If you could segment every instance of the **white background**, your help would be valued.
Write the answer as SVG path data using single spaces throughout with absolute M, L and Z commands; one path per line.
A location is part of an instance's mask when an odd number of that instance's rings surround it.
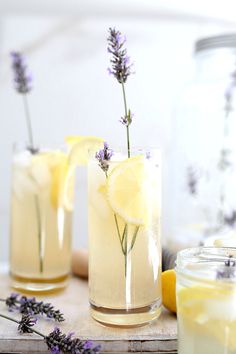
M 13 89 L 9 55 L 10 50 L 19 50 L 24 52 L 34 77 L 34 88 L 29 98 L 35 139 L 48 145 L 62 142 L 65 135 L 73 134 L 86 135 L 95 135 L 103 137 L 113 146 L 125 145 L 125 128 L 118 122 L 123 112 L 121 89 L 115 80 L 107 74 L 108 56 L 106 49 L 107 28 L 114 26 L 126 34 L 128 51 L 135 64 L 135 74 L 128 80 L 127 87 L 128 104 L 135 115 L 131 130 L 131 143 L 135 146 L 156 146 L 162 148 L 164 164 L 164 186 L 163 237 L 164 241 L 175 238 L 171 233 L 171 216 L 169 211 L 171 203 L 171 189 L 175 179 L 170 175 L 171 165 L 171 154 L 175 145 L 176 136 L 174 130 L 175 108 L 182 89 L 191 81 L 194 71 L 193 47 L 196 39 L 209 35 L 236 31 L 234 1 L 187 1 L 107 0 L 99 1 L 63 0 L 0 0 L 0 144 L 1 148 L 0 171 L 0 260 L 7 260 L 9 237 L 10 180 L 12 145 L 14 141 L 25 141 L 26 131 L 23 108 L 21 98 Z M 78 176 L 77 197 L 74 219 L 74 247 L 87 245 L 86 206 L 86 171 L 81 169 Z

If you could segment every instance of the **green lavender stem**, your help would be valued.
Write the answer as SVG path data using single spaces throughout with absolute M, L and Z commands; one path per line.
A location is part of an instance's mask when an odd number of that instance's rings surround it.
M 119 239 L 121 245 L 122 253 L 125 254 L 124 252 L 122 238 L 120 232 L 118 223 L 116 214 L 114 214 L 114 217 L 117 231 Z
M 38 239 L 39 257 L 39 265 L 40 273 L 43 273 L 43 250 L 42 245 L 41 228 L 41 216 L 40 211 L 39 200 L 37 196 L 35 194 L 34 200 L 35 198 L 35 205 L 36 217 L 37 225 Z
M 38 239 L 39 257 L 39 269 L 40 273 L 43 273 L 43 252 L 42 247 L 41 226 L 41 219 L 39 201 L 38 197 L 35 195 L 34 199 L 36 216 L 37 228 Z M 22 95 L 23 99 L 24 107 L 26 120 L 29 142 L 31 150 L 32 151 L 36 151 L 34 144 L 33 136 L 32 127 L 30 116 L 29 107 L 26 93 Z
M 121 83 L 122 87 L 122 91 L 124 104 L 125 112 L 125 117 L 128 117 L 128 114 L 127 103 L 125 89 L 124 83 L 123 82 Z M 130 158 L 130 144 L 129 127 L 129 121 L 126 127 L 127 146 L 128 158 Z
M 30 143 L 30 147 L 34 148 L 34 144 L 33 137 L 31 121 L 30 117 L 29 108 L 27 97 L 27 95 L 25 94 L 22 95 L 23 99 L 24 106 L 26 121 L 27 129 L 28 133 L 29 143 Z
M 21 323 L 17 320 L 6 315 L 0 313 L 0 317 L 1 317 L 16 323 L 18 324 Z M 37 334 L 45 339 L 45 335 L 44 335 L 40 332 L 30 327 L 29 327 L 31 331 Z

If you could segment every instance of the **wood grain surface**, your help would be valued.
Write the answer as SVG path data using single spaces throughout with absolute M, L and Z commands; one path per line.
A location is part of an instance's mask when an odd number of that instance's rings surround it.
M 73 332 L 82 339 L 90 339 L 102 345 L 102 353 L 114 353 L 118 354 L 129 353 L 170 353 L 177 353 L 177 338 L 176 317 L 164 309 L 159 319 L 144 327 L 133 329 L 123 329 L 111 328 L 100 325 L 90 317 L 88 299 L 88 286 L 86 281 L 76 278 L 71 278 L 67 289 L 56 295 L 48 295 L 43 297 L 44 301 L 50 302 L 64 313 L 66 321 L 60 324 L 61 330 L 66 333 Z M 0 353 L 48 353 L 47 348 L 42 339 L 36 335 L 32 334 L 27 334 L 21 335 L 17 333 L 16 324 L 0 317 Z M 7 274 L 0 274 L 0 297 L 3 298 L 8 296 L 12 291 L 10 284 L 10 280 Z M 46 334 L 53 330 L 55 324 L 52 320 L 42 319 L 37 324 L 37 329 Z M 0 303 L 0 312 L 18 318 L 18 315 L 8 311 L 4 303 Z M 38 300 L 41 297 L 37 296 Z

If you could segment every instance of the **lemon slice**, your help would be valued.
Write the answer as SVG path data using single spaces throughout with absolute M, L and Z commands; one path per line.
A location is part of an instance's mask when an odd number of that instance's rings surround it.
M 75 172 L 73 166 L 69 166 L 65 180 L 63 191 L 63 206 L 69 211 L 73 210 L 74 194 L 74 180 Z
M 32 157 L 31 170 L 31 174 L 34 179 L 41 188 L 44 187 L 50 186 L 50 199 L 52 206 L 56 209 L 60 206 L 64 207 L 70 211 L 73 209 L 73 201 L 74 179 L 74 167 L 68 164 L 68 157 L 65 153 L 58 151 L 51 151 L 49 152 L 43 152 L 36 155 Z
M 97 151 L 103 148 L 104 140 L 104 139 L 98 137 L 90 136 L 69 136 L 65 138 L 65 139 L 69 147 L 69 160 L 70 164 L 77 165 L 87 165 L 89 157 L 94 155 Z
M 61 154 L 59 159 L 58 157 L 57 162 L 53 167 L 52 165 L 51 170 L 52 179 L 51 182 L 51 187 L 50 194 L 51 202 L 54 208 L 56 208 L 60 205 L 62 204 L 62 200 L 64 189 L 65 182 L 67 178 L 69 167 L 68 162 L 68 158 L 66 154 Z
M 147 165 L 147 160 L 142 156 L 136 156 L 120 162 L 114 167 L 109 176 L 107 182 L 107 190 L 108 200 L 114 212 L 123 218 L 127 223 L 137 225 L 147 225 L 149 221 L 150 211 L 151 185 L 150 180 L 151 176 L 150 171 Z
M 196 286 L 179 289 L 177 293 L 177 312 L 179 317 L 186 328 L 191 329 L 200 336 L 208 335 L 215 338 L 224 345 L 227 336 L 227 345 L 231 350 L 235 350 L 236 346 L 236 339 L 235 335 L 236 327 L 236 317 L 234 309 L 235 305 L 235 294 L 233 288 L 227 288 Z

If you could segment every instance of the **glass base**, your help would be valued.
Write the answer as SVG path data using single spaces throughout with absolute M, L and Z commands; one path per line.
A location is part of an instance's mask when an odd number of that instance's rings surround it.
M 90 302 L 90 312 L 92 317 L 98 322 L 104 325 L 112 327 L 118 327 L 127 328 L 138 327 L 143 326 L 148 324 L 159 317 L 161 313 L 161 302 L 162 301 L 158 300 L 150 305 L 143 307 L 139 308 L 127 309 L 114 309 L 99 307 Z
M 62 290 L 66 287 L 68 283 L 69 275 L 65 275 L 60 277 L 47 279 L 27 278 L 19 276 L 16 275 L 11 273 L 11 285 L 15 290 L 26 293 L 41 294 L 45 294 L 58 292 Z

